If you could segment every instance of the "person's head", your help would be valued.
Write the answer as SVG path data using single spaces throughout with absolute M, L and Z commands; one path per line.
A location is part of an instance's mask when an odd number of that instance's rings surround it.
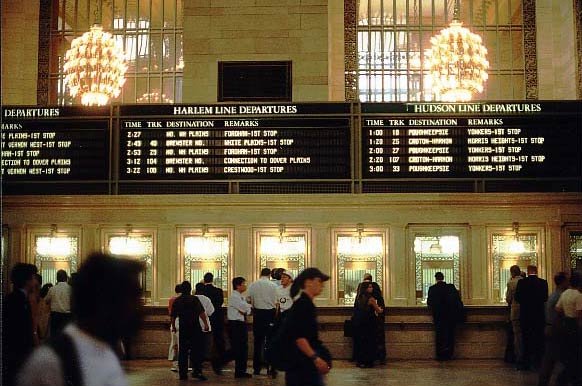
M 538 273 L 538 271 L 537 266 L 533 265 L 528 265 L 527 268 L 527 274 L 528 276 L 533 275 L 537 275 Z
M 579 290 L 582 291 L 582 272 L 580 271 L 574 271 L 571 276 L 570 279 L 570 285 L 571 287 Z
M 67 282 L 68 278 L 66 271 L 61 269 L 62 270 L 58 270 L 56 275 L 57 281 L 58 282 Z
M 291 298 L 295 298 L 299 293 L 301 291 L 305 292 L 309 297 L 313 298 L 317 296 L 322 292 L 324 285 L 325 281 L 329 280 L 329 276 L 323 273 L 319 269 L 311 267 L 313 268 L 307 268 L 300 273 L 294 281 L 290 291 Z
M 204 283 L 197 283 L 195 286 L 195 294 L 199 294 L 199 295 L 204 293 L 205 287 Z
M 514 278 L 521 275 L 521 270 L 519 266 L 517 265 L 512 265 L 510 268 L 510 273 L 512 278 Z
M 562 271 L 557 273 L 554 276 L 554 282 L 557 288 L 564 289 L 568 288 L 569 282 L 569 278 L 567 273 Z
M 84 331 L 109 344 L 114 345 L 123 337 L 128 337 L 137 333 L 141 320 L 141 291 L 139 277 L 144 267 L 142 263 L 135 260 L 116 258 L 109 255 L 97 252 L 90 255 L 81 266 L 73 282 L 71 298 L 71 310 L 79 325 Z
M 293 275 L 290 271 L 284 270 L 283 270 L 280 275 L 281 285 L 284 287 L 286 287 L 290 285 L 293 281 Z
M 373 280 L 373 278 L 371 274 L 370 273 L 366 273 L 365 275 L 364 273 L 363 281 L 366 282 L 372 282 Z
M 242 293 L 246 291 L 246 280 L 242 277 L 236 277 L 232 279 L 233 290 L 240 292 L 241 293 Z
M 283 268 L 276 268 L 271 271 L 271 278 L 274 280 L 281 280 L 281 274 L 286 270 Z
M 212 283 L 214 279 L 214 275 L 210 272 L 209 272 L 205 274 L 203 278 L 203 282 L 206 284 L 208 284 Z
M 181 284 L 177 284 L 175 287 L 175 292 L 176 294 L 180 294 L 182 293 L 181 290 Z
M 184 294 L 190 294 L 192 289 L 191 284 L 189 281 L 183 281 L 180 285 L 181 293 Z
M 262 268 L 260 274 L 261 277 L 269 277 L 271 274 L 271 270 L 268 268 Z
M 18 263 L 14 265 L 11 271 L 10 279 L 13 284 L 15 289 L 21 289 L 31 293 L 37 281 L 36 275 L 38 271 L 37 267 L 31 264 L 25 263 Z
M 373 287 L 370 281 L 365 281 L 361 283 L 359 287 L 359 292 L 358 294 L 359 296 L 371 294 L 373 291 Z
M 41 298 L 45 298 L 47 295 L 51 287 L 53 287 L 53 284 L 51 283 L 47 283 L 42 286 L 42 287 L 39 294 Z
M 441 272 L 436 272 L 435 275 L 435 279 L 438 281 L 444 281 L 444 274 Z

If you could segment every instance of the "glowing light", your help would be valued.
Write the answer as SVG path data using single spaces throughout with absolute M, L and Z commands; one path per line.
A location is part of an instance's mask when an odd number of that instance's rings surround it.
M 111 253 L 116 255 L 137 256 L 142 256 L 148 253 L 148 248 L 146 243 L 141 241 L 140 238 L 128 236 L 120 236 L 116 237 L 111 237 L 109 241 L 109 249 Z
M 125 82 L 125 73 L 127 69 L 126 60 L 122 47 L 113 37 L 110 33 L 104 32 L 100 25 L 93 25 L 90 30 L 72 41 L 70 50 L 66 51 L 64 69 L 65 74 L 64 83 L 68 86 L 70 95 L 74 98 L 80 95 L 82 104 L 88 106 L 95 105 L 99 106 L 106 105 L 110 99 L 118 97 Z
M 67 237 L 39 237 L 36 241 L 36 250 L 37 254 L 44 256 L 57 257 L 64 257 L 69 256 L 75 253 L 71 244 L 71 238 Z

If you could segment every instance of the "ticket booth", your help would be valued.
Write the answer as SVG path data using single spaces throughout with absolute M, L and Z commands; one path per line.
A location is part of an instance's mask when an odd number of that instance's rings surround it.
M 571 270 L 575 270 L 582 271 L 582 229 L 578 230 L 569 230 L 567 239 L 568 245 L 568 253 L 569 265 Z
M 39 273 L 42 277 L 43 284 L 49 283 L 56 284 L 57 271 L 64 270 L 69 276 L 73 273 L 77 271 L 79 259 L 79 244 L 80 236 L 78 230 L 63 228 L 59 228 L 54 224 L 48 229 L 34 229 L 29 232 L 29 246 L 34 263 L 39 269 Z
M 288 228 L 282 225 L 275 229 L 263 229 L 255 231 L 256 247 L 257 254 L 256 259 L 261 269 L 266 267 L 271 269 L 282 268 L 289 271 L 296 277 L 307 265 L 309 253 L 309 233 L 308 229 Z
M 355 230 L 338 230 L 334 231 L 335 252 L 336 264 L 337 291 L 338 301 L 339 305 L 353 305 L 357 295 L 358 286 L 363 280 L 364 274 L 371 274 L 375 282 L 379 284 L 382 289 L 384 288 L 385 252 L 385 233 L 380 230 L 365 230 L 363 225 L 359 224 Z
M 214 277 L 214 285 L 222 289 L 225 293 L 225 298 L 230 291 L 229 279 L 229 269 L 232 265 L 232 248 L 231 244 L 232 234 L 231 230 L 225 229 L 215 229 L 205 225 L 200 229 L 183 229 L 179 231 L 180 243 L 180 258 L 182 262 L 183 276 L 183 280 L 187 280 L 191 282 L 192 286 L 203 281 L 203 278 L 206 273 L 212 273 Z
M 491 257 L 493 264 L 493 283 L 494 299 L 500 303 L 505 303 L 505 295 L 508 281 L 511 279 L 510 267 L 514 265 L 518 265 L 522 271 L 526 271 L 528 265 L 533 265 L 537 266 L 540 261 L 540 241 L 542 238 L 543 228 L 526 227 L 522 227 L 517 223 L 513 223 L 512 228 L 498 228 L 489 230 L 489 246 Z M 537 268 L 539 273 L 540 267 Z
M 142 295 L 146 302 L 151 302 L 154 289 L 154 273 L 153 273 L 155 254 L 156 232 L 152 229 L 134 229 L 128 226 L 125 230 L 105 229 L 102 230 L 105 243 L 105 250 L 112 255 L 140 261 L 144 264 L 144 269 L 141 274 L 140 279 L 140 283 L 142 290 Z

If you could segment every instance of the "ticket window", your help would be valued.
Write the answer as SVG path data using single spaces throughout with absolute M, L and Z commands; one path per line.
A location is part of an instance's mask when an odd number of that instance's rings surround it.
M 569 245 L 568 245 L 570 268 L 573 270 L 577 270 L 582 271 L 582 231 L 570 231 L 569 234 L 568 241 Z
M 68 276 L 77 271 L 77 267 L 79 254 L 79 236 L 68 234 L 63 232 L 58 234 L 51 232 L 51 234 L 36 234 L 32 236 L 33 248 L 33 258 L 41 276 L 43 284 L 52 283 L 54 286 L 57 282 L 57 271 L 64 270 Z
M 443 273 L 445 282 L 454 284 L 457 289 L 461 290 L 460 285 L 460 237 L 456 235 L 432 235 L 428 234 L 422 235 L 414 235 L 415 274 L 416 296 L 417 304 L 426 304 L 429 287 L 436 283 L 435 274 L 439 272 Z
M 363 234 L 361 231 L 360 234 L 336 234 L 335 242 L 337 265 L 337 280 L 338 302 L 341 305 L 353 305 L 357 295 L 358 286 L 363 280 L 365 274 L 371 274 L 375 281 L 382 287 L 384 266 L 384 236 L 381 234 Z
M 154 239 L 154 234 L 150 233 L 141 233 L 137 232 L 133 233 L 129 233 L 115 235 L 111 234 L 107 236 L 107 252 L 115 256 L 138 260 L 144 264 L 144 269 L 141 274 L 140 279 L 140 283 L 142 290 L 142 295 L 147 301 L 151 301 L 153 288 L 154 287 L 153 280 Z
M 283 230 L 276 235 L 265 232 L 259 232 L 258 237 L 258 256 L 260 268 L 268 268 L 272 269 L 279 268 L 283 268 L 289 271 L 296 277 L 301 271 L 305 269 L 307 263 L 308 249 L 307 233 L 288 232 Z
M 191 281 L 193 288 L 196 283 L 202 282 L 203 278 L 206 273 L 212 273 L 214 277 L 214 285 L 224 290 L 226 298 L 230 291 L 228 274 L 231 258 L 230 234 L 208 234 L 204 234 L 186 234 L 182 236 L 182 241 L 184 280 Z
M 512 231 L 493 231 L 490 236 L 491 250 L 493 265 L 493 288 L 496 301 L 500 303 L 505 303 L 505 295 L 508 281 L 511 280 L 510 267 L 514 265 L 518 265 L 522 271 L 526 271 L 528 265 L 538 265 L 539 257 L 539 243 L 540 233 L 529 230 L 519 230 L 515 225 Z

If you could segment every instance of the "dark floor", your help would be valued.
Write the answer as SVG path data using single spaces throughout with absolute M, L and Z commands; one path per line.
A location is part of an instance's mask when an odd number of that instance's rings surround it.
M 396 361 L 370 369 L 362 369 L 354 367 L 353 363 L 345 361 L 338 361 L 334 363 L 334 367 L 326 379 L 326 386 L 377 386 L 381 385 L 418 386 L 537 386 L 537 374 L 530 372 L 519 372 L 501 361 L 491 360 L 457 360 L 448 362 L 424 361 Z M 130 386 L 164 386 L 194 384 L 217 385 L 284 385 L 284 374 L 280 375 L 278 379 L 273 380 L 264 375 L 242 380 L 233 378 L 233 371 L 232 367 L 227 367 L 222 376 L 215 376 L 210 369 L 204 371 L 209 380 L 205 382 L 190 379 L 186 381 L 179 381 L 177 373 L 170 371 L 170 362 L 162 360 L 137 360 L 125 362 Z

